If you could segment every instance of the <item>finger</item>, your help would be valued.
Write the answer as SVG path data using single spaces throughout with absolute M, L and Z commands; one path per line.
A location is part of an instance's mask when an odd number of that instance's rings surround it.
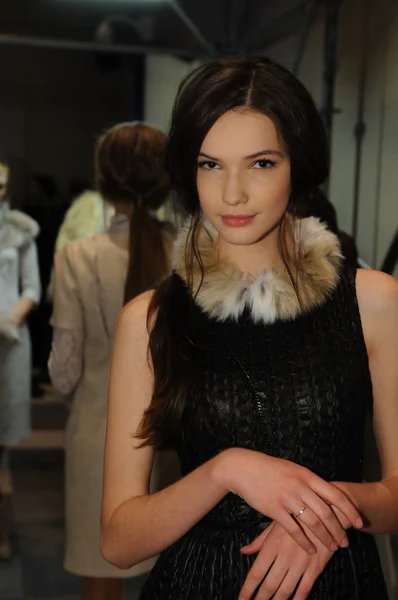
M 333 505 L 331 505 L 331 507 L 337 518 L 342 527 L 345 531 L 351 527 L 351 523 L 349 523 L 345 516 L 338 508 Z
M 256 538 L 249 544 L 241 548 L 241 552 L 247 554 L 253 554 L 259 552 L 263 545 L 267 537 L 272 530 L 276 522 L 273 522 Z
M 255 591 L 268 572 L 275 558 L 275 550 L 271 548 L 272 549 L 264 549 L 258 556 L 252 566 L 247 576 L 240 593 L 238 600 L 251 600 Z
M 291 598 L 293 594 L 305 572 L 306 567 L 306 563 L 303 563 L 296 566 L 288 571 L 276 593 L 273 598 L 273 600 L 287 600 Z
M 289 567 L 287 563 L 283 559 L 279 560 L 277 559 L 273 564 L 271 568 L 267 574 L 260 588 L 255 597 L 255 600 L 268 600 L 274 597 L 274 595 L 279 588 L 285 577 Z
M 307 495 L 303 495 L 303 502 L 307 505 L 310 510 L 309 515 L 306 510 L 300 517 L 300 521 L 304 522 L 314 533 L 327 549 L 333 551 L 337 550 L 336 544 L 342 547 L 348 547 L 349 544 L 346 532 L 331 507 L 326 503 L 315 493 L 310 493 Z M 311 518 L 311 512 L 318 517 L 321 522 L 328 533 L 327 537 L 324 535 L 320 536 L 315 528 L 311 526 L 310 522 Z M 332 539 L 328 540 L 330 536 Z
M 305 534 L 300 526 L 292 516 L 286 511 L 284 517 L 279 521 L 281 525 L 285 530 L 300 546 L 304 550 L 309 554 L 313 555 L 317 553 L 316 547 L 314 545 L 308 538 Z
M 244 554 L 249 555 L 257 553 L 260 551 L 265 541 L 266 537 L 266 536 L 261 535 L 254 540 L 249 545 L 241 547 L 241 552 Z
M 303 493 L 302 507 L 304 506 L 300 512 L 295 509 L 295 518 L 300 524 L 304 524 L 321 542 L 328 550 L 333 552 L 338 549 L 338 545 L 317 513 L 311 508 L 317 503 L 313 500 L 314 492 L 305 497 Z M 322 501 L 321 501 L 325 508 L 332 512 L 330 508 Z
M 340 490 L 336 487 L 320 478 L 317 477 L 311 480 L 310 485 L 311 489 L 317 493 L 322 498 L 340 510 L 354 527 L 359 528 L 363 527 L 363 521 L 358 511 L 349 498 Z
M 306 600 L 311 592 L 311 591 L 316 580 L 318 575 L 315 569 L 307 569 L 302 578 L 294 596 L 292 600 Z

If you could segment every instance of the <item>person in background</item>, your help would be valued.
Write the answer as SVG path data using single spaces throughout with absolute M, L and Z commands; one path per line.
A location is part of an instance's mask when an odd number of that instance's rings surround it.
M 58 232 L 65 215 L 67 206 L 59 193 L 57 184 L 52 176 L 42 173 L 35 173 L 30 176 L 24 203 L 24 211 L 39 224 L 40 230 L 37 241 L 39 264 L 41 280 L 43 288 L 45 290 L 49 282 L 53 259 L 55 244 Z
M 37 240 L 38 259 L 42 288 L 46 290 L 50 281 L 56 237 L 67 208 L 59 193 L 57 184 L 52 176 L 44 173 L 34 173 L 29 178 L 24 205 L 24 211 L 39 224 L 40 231 Z M 29 320 L 29 326 L 32 343 L 33 370 L 32 375 L 32 396 L 39 399 L 45 393 L 43 384 L 49 384 L 49 379 L 47 365 L 48 356 L 51 345 L 51 328 L 49 324 L 51 313 L 51 305 L 48 301 L 44 293 L 39 305 Z
M 88 180 L 80 178 L 75 177 L 70 180 L 68 184 L 67 192 L 68 202 L 69 206 L 71 206 L 74 200 L 84 192 L 84 191 L 92 189 L 92 184 Z
M 55 243 L 55 251 L 59 251 L 67 244 L 73 241 L 81 239 L 87 239 L 99 233 L 105 232 L 109 226 L 115 211 L 113 206 L 104 200 L 99 192 L 93 190 L 85 189 L 75 196 L 70 207 L 67 212 L 58 233 Z M 53 291 L 53 272 L 52 270 L 49 284 L 46 293 L 46 297 L 49 303 L 52 303 Z M 72 183 L 70 187 L 70 191 L 76 190 L 77 186 Z
M 26 321 L 27 317 L 40 301 L 41 288 L 35 239 L 39 232 L 39 225 L 26 214 L 16 210 L 11 210 L 8 199 L 8 191 L 10 180 L 10 170 L 6 161 L 0 158 L 0 465 L 4 460 L 7 447 L 20 442 L 30 435 L 31 374 L 31 346 L 29 333 Z M 0 503 L 0 559 L 8 559 L 12 553 L 9 539 L 4 504 Z
M 169 257 L 173 240 L 167 229 L 149 213 L 159 208 L 168 196 L 170 184 L 162 163 L 165 141 L 165 135 L 153 127 L 143 124 L 123 124 L 110 129 L 98 142 L 95 158 L 95 169 L 100 196 L 116 211 L 107 232 L 88 239 L 67 243 L 55 256 L 53 342 L 49 368 L 54 387 L 63 394 L 71 396 L 71 409 L 66 432 L 66 542 L 65 569 L 83 577 L 83 600 L 119 600 L 122 593 L 122 578 L 147 572 L 154 562 L 150 560 L 128 571 L 122 571 L 105 562 L 100 552 L 100 513 L 102 486 L 103 456 L 106 421 L 108 372 L 113 331 L 122 306 L 138 294 L 159 284 L 170 271 Z
M 89 238 L 99 233 L 106 231 L 109 226 L 114 213 L 114 208 L 109 203 L 105 202 L 101 194 L 96 191 L 86 189 L 75 198 L 66 214 L 58 233 L 55 245 L 55 250 L 59 251 L 69 242 L 76 240 Z

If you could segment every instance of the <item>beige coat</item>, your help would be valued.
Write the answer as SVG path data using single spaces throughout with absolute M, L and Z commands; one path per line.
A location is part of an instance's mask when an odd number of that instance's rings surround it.
M 83 332 L 83 370 L 81 378 L 73 394 L 66 434 L 66 545 L 65 569 L 79 575 L 93 577 L 126 577 L 143 573 L 151 569 L 155 560 L 149 560 L 128 571 L 120 571 L 109 564 L 102 558 L 99 547 L 104 445 L 106 423 L 108 376 L 113 332 L 122 304 L 124 284 L 127 268 L 128 221 L 119 215 L 114 221 L 109 231 L 89 239 L 70 243 L 56 256 L 55 269 L 55 298 L 52 325 L 58 328 Z M 169 482 L 169 469 L 176 470 L 169 466 L 170 457 L 158 458 L 152 477 L 152 489 L 158 489 L 160 477 Z

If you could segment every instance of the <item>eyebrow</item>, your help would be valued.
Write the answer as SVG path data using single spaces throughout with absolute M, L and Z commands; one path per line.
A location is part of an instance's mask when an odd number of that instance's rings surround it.
M 277 150 L 267 149 L 265 150 L 259 151 L 245 157 L 243 158 L 248 159 L 253 159 L 258 157 L 267 155 L 268 156 L 278 156 L 284 158 L 285 156 L 283 152 Z M 216 162 L 220 160 L 219 159 L 202 152 L 200 152 L 198 156 L 201 156 L 209 159 Z

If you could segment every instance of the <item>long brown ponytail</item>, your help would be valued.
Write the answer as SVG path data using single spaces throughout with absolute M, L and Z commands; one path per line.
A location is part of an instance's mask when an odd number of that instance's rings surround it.
M 140 123 L 125 123 L 112 128 L 101 137 L 97 145 L 95 157 L 95 167 L 98 188 L 103 198 L 113 204 L 119 203 L 132 204 L 132 214 L 130 221 L 129 250 L 129 260 L 124 293 L 124 302 L 127 302 L 139 294 L 159 284 L 168 273 L 168 261 L 163 232 L 158 222 L 151 216 L 150 212 L 160 207 L 165 201 L 170 190 L 169 180 L 163 165 L 163 158 L 165 147 L 165 135 L 159 130 L 151 126 Z

